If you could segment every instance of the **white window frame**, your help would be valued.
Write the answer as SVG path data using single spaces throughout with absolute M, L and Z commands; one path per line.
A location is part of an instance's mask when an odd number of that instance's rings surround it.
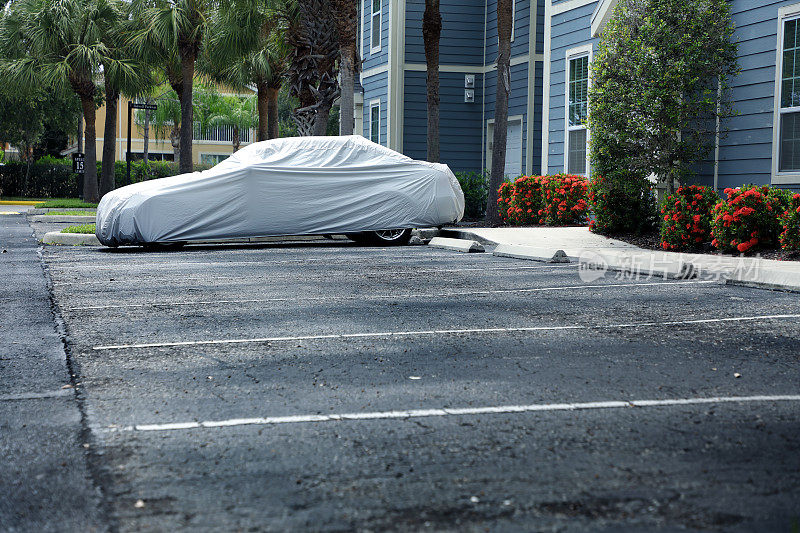
M 381 103 L 380 99 L 374 99 L 370 100 L 369 107 L 369 140 L 373 140 L 373 131 L 372 110 L 376 107 L 378 110 L 377 140 L 378 141 L 372 141 L 378 143 L 376 144 L 381 144 L 381 132 L 380 134 L 381 126 Z
M 512 14 L 512 18 L 510 38 L 510 42 L 514 43 L 515 36 L 516 14 L 516 0 L 512 0 L 512 8 L 511 6 Z
M 569 89 L 570 61 L 576 59 L 583 57 L 587 57 L 590 65 L 592 60 L 593 52 L 591 43 L 581 46 L 568 49 L 565 53 L 565 74 L 564 97 L 564 155 L 563 170 L 565 173 L 569 172 L 569 132 L 582 129 L 586 130 L 586 171 L 585 176 L 591 176 L 590 161 L 590 152 L 589 148 L 590 134 L 588 124 L 583 124 L 579 126 L 570 126 L 569 121 Z M 587 91 L 591 87 L 592 83 L 591 69 L 589 69 L 588 78 Z
M 800 19 L 800 3 L 778 8 L 777 27 L 776 52 L 775 75 L 773 128 L 772 145 L 772 161 L 771 184 L 791 185 L 800 183 L 800 171 L 779 171 L 780 155 L 780 137 L 781 115 L 788 113 L 795 113 L 800 112 L 800 107 L 782 108 L 780 104 L 781 94 L 783 63 L 784 29 L 784 23 L 789 20 Z
M 374 5 L 374 0 L 369 0 L 371 9 L 370 12 L 370 54 L 374 54 L 381 51 L 382 23 L 383 0 L 378 0 L 380 3 L 380 9 L 376 12 L 373 11 Z M 374 27 L 376 16 L 378 20 L 379 36 L 377 44 L 373 42 L 374 33 L 373 28 Z

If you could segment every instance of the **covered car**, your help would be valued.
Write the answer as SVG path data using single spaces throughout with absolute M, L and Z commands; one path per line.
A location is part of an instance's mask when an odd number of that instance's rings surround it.
M 108 246 L 187 242 L 191 241 L 280 235 L 337 234 L 385 236 L 387 242 L 407 240 L 409 228 L 438 226 L 460 220 L 464 210 L 464 195 L 455 176 L 446 165 L 415 160 L 359 136 L 297 137 L 257 142 L 242 149 L 209 170 L 137 183 L 114 190 L 103 197 L 97 209 L 96 235 L 101 243 Z

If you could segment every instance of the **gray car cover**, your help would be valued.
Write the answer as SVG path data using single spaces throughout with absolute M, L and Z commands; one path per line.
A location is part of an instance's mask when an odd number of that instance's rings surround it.
M 461 220 L 464 208 L 463 193 L 453 173 L 446 165 L 417 161 L 359 136 L 297 137 L 258 142 L 244 148 L 209 170 L 137 183 L 112 191 L 103 197 L 97 209 L 96 235 L 101 243 L 109 246 L 278 235 L 329 234 L 443 225 Z

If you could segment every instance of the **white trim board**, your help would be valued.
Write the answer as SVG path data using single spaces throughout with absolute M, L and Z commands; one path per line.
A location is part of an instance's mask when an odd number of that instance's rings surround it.
M 781 86 L 782 62 L 783 40 L 784 42 L 783 24 L 785 20 L 795 17 L 800 17 L 800 3 L 778 8 L 777 19 L 776 52 L 773 113 L 772 130 L 772 144 L 771 185 L 795 185 L 800 184 L 800 172 L 779 172 L 780 136 L 780 96 Z
M 447 64 L 439 66 L 440 72 L 485 74 L 496 70 L 496 63 L 489 65 L 485 65 Z M 512 57 L 510 60 L 510 66 L 515 66 L 528 63 L 531 56 L 527 54 Z M 424 63 L 404 63 L 404 69 L 408 71 L 426 71 L 428 66 Z M 543 61 L 543 55 L 541 54 L 533 54 L 534 61 Z
M 549 122 L 550 110 L 551 63 L 551 56 L 552 52 L 551 47 L 552 19 L 552 0 L 545 0 L 544 31 L 544 45 L 543 88 L 542 111 L 542 139 L 541 172 L 545 175 L 549 173 L 549 136 L 550 126 Z
M 526 124 L 526 141 L 525 160 L 523 169 L 525 174 L 529 175 L 533 174 L 533 154 L 535 129 L 535 98 L 536 76 L 536 55 L 537 28 L 536 24 L 529 24 L 529 43 L 528 56 L 535 59 L 528 63 L 527 97 L 526 106 L 527 121 Z M 538 2 L 532 1 L 529 8 L 529 21 L 536 21 L 538 12 Z
M 611 17 L 618 2 L 618 0 L 600 0 L 591 18 L 591 37 L 598 37 L 603 28 Z
M 550 5 L 550 15 L 556 15 L 582 7 L 589 5 L 598 1 L 599 0 L 569 0 L 553 5 L 551 0 L 546 0 L 546 6 Z

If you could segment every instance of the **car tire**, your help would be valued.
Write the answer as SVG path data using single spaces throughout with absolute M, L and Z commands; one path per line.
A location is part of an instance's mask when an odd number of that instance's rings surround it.
M 347 234 L 347 237 L 362 245 L 375 246 L 395 246 L 406 245 L 410 241 L 411 235 L 411 229 L 407 228 L 405 229 L 383 230 Z

